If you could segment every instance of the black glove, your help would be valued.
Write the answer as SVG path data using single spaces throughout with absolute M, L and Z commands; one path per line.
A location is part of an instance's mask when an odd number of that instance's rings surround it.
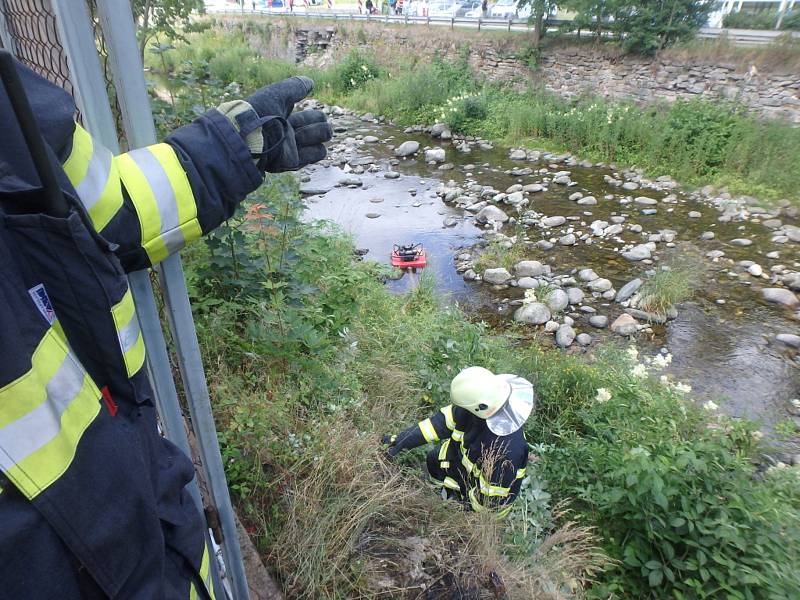
M 387 435 L 382 436 L 382 444 L 388 446 L 385 451 L 386 454 L 390 459 L 400 452 L 401 448 L 397 447 L 395 444 L 397 437 L 396 435 Z
M 332 138 L 332 131 L 324 113 L 314 110 L 307 110 L 292 114 L 293 106 L 305 97 L 313 90 L 314 84 L 308 77 L 297 76 L 263 87 L 246 99 L 260 118 L 253 125 L 261 125 L 264 140 L 263 151 L 257 163 L 262 170 L 273 172 L 279 172 L 297 169 L 326 157 L 326 150 L 323 144 Z

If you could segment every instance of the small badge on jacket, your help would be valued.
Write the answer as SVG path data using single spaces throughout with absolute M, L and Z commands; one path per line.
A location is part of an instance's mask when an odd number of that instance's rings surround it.
M 51 302 L 44 286 L 44 284 L 39 284 L 27 290 L 28 292 L 39 311 L 47 322 L 51 326 L 56 319 L 56 315 Z

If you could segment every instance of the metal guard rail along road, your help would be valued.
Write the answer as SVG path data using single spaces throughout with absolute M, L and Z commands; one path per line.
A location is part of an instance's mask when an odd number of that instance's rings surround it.
M 463 17 L 449 17 L 394 15 L 371 15 L 345 11 L 328 12 L 318 11 L 305 11 L 299 8 L 296 12 L 288 12 L 283 8 L 275 10 L 246 10 L 214 9 L 209 7 L 206 11 L 210 14 L 233 16 L 288 17 L 300 19 L 322 19 L 338 21 L 356 21 L 410 25 L 417 25 L 454 27 L 482 30 L 530 31 L 532 27 L 528 19 L 491 19 Z M 706 39 L 726 38 L 736 46 L 756 46 L 767 45 L 786 38 L 800 41 L 800 32 L 764 30 L 701 28 L 696 36 Z M 570 22 L 566 20 L 549 20 L 547 31 L 557 32 L 559 26 Z

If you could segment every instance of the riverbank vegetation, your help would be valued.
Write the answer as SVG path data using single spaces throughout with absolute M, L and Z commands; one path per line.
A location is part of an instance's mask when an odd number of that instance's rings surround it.
M 458 308 L 440 304 L 428 279 L 406 296 L 391 295 L 382 285 L 383 267 L 355 259 L 352 242 L 330 225 L 302 223 L 295 180 L 286 175 L 272 177 L 229 223 L 186 251 L 187 274 L 229 482 L 238 511 L 288 598 L 417 597 L 423 593 L 444 598 L 506 592 L 510 598 L 793 598 L 800 587 L 800 474 L 797 467 L 768 466 L 755 424 L 718 415 L 716 404 L 694 405 L 689 387 L 661 374 L 666 358 L 640 356 L 634 347 L 599 349 L 587 359 L 543 349 L 521 329 L 496 330 Z M 538 405 L 525 430 L 533 454 L 520 498 L 504 522 L 441 500 L 422 475 L 423 451 L 410 452 L 395 464 L 384 458 L 379 440 L 448 403 L 449 380 L 462 368 L 474 364 L 521 375 L 534 382 Z M 573 103 L 482 83 L 462 65 L 439 61 L 394 74 L 359 55 L 351 55 L 343 64 L 316 75 L 322 97 L 409 123 L 435 119 L 452 106 L 463 115 L 463 129 L 494 138 L 552 144 L 583 143 L 588 155 L 613 152 L 623 161 L 619 141 L 644 140 L 646 125 L 624 115 L 618 122 L 618 138 L 599 139 L 590 126 L 603 127 L 609 106 L 585 99 Z M 204 55 L 209 33 L 203 32 L 189 48 L 161 49 L 152 66 L 172 67 L 173 96 L 153 100 L 158 123 L 165 129 L 186 121 L 196 111 L 297 70 L 291 65 L 256 60 L 229 39 L 210 56 Z M 653 119 L 676 119 L 672 150 L 684 153 L 677 140 L 700 145 L 689 133 L 717 114 L 709 105 L 682 105 L 677 108 L 615 109 Z M 721 110 L 723 124 L 701 144 L 720 148 L 713 177 L 731 176 L 728 158 L 731 130 L 770 127 L 734 111 Z M 680 163 L 698 172 L 709 167 L 699 154 Z M 464 100 L 487 108 L 483 125 Z M 572 127 L 565 115 L 571 110 L 588 122 Z M 522 101 L 536 98 L 543 108 L 530 113 Z M 796 158 L 777 157 L 785 170 Z M 356 81 L 354 67 L 371 75 Z M 760 152 L 769 152 L 770 140 L 763 139 Z
M 731 192 L 766 198 L 800 200 L 800 130 L 780 120 L 760 120 L 734 101 L 685 101 L 641 107 L 629 102 L 617 102 L 588 95 L 568 100 L 540 89 L 488 82 L 469 68 L 465 58 L 454 62 L 436 59 L 399 68 L 379 64 L 367 53 L 352 52 L 327 70 L 304 69 L 278 60 L 261 60 L 245 40 L 243 30 L 259 26 L 243 22 L 240 27 L 223 31 L 211 29 L 191 36 L 191 41 L 165 53 L 165 65 L 175 79 L 189 77 L 194 85 L 203 76 L 208 87 L 228 85 L 235 81 L 244 90 L 301 71 L 317 80 L 317 98 L 361 111 L 385 116 L 402 125 L 429 124 L 443 120 L 462 133 L 480 136 L 506 144 L 572 152 L 584 158 L 639 167 L 654 175 L 666 174 L 688 184 L 727 186 Z M 161 71 L 160 60 L 152 65 Z

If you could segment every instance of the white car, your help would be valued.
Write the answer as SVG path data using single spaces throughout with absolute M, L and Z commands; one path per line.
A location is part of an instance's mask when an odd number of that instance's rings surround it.
M 428 15 L 432 17 L 447 17 L 451 18 L 455 17 L 459 7 L 457 2 L 444 0 L 446 1 L 439 1 L 431 2 L 428 11 Z
M 531 14 L 531 7 L 530 2 L 521 7 L 519 5 L 519 0 L 498 0 L 498 2 L 491 7 L 490 14 L 492 18 L 496 18 L 511 19 L 515 18 L 522 19 L 527 19 Z

